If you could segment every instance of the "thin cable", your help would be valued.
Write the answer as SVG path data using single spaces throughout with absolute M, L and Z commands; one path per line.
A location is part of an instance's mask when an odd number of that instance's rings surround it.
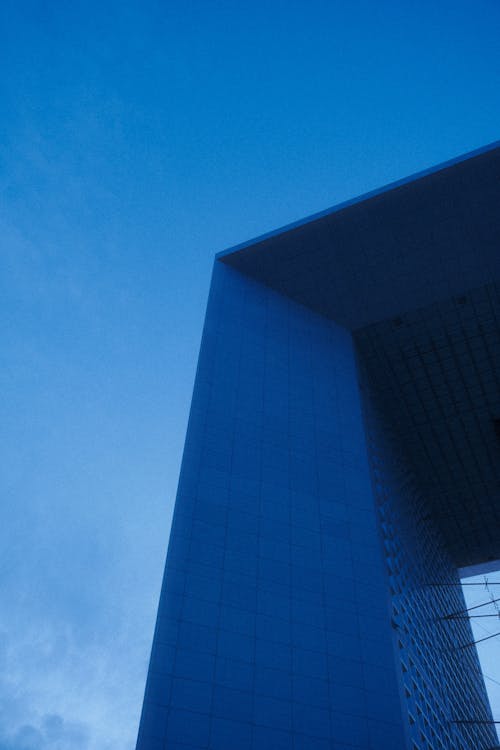
M 495 599 L 493 593 L 490 591 L 488 578 L 485 576 L 484 580 L 485 582 L 485 587 L 487 591 L 490 596 L 490 599 L 495 609 L 499 615 L 500 617 L 500 609 L 498 603 L 498 599 Z
M 492 604 L 492 603 L 500 601 L 500 597 L 499 599 L 490 600 L 481 604 L 475 605 L 471 607 L 464 609 L 449 615 L 444 616 L 438 619 L 446 619 L 454 617 L 458 615 L 464 614 L 473 610 Z
M 460 649 L 461 649 L 473 646 L 479 643 L 490 639 L 496 637 L 500 635 L 500 632 L 498 632 L 485 637 L 480 639 L 458 647 Z
M 492 613 L 494 614 L 478 615 L 449 615 L 439 619 L 446 620 L 450 620 L 459 619 L 466 620 L 471 619 L 484 618 L 493 617 L 500 620 L 500 613 Z
M 483 586 L 484 588 L 485 583 L 473 582 L 465 582 L 461 583 L 427 583 L 421 584 L 425 587 L 442 587 L 449 586 L 454 587 L 475 586 Z M 500 581 L 496 582 L 489 582 L 488 586 L 489 585 L 500 585 Z
M 488 679 L 492 682 L 500 686 L 500 682 L 483 672 L 480 673 L 484 676 L 484 677 Z
M 500 724 L 499 720 L 496 721 L 492 720 L 451 720 L 450 723 L 459 724 L 489 724 L 487 725 L 496 724 Z
M 477 628 L 481 630 L 488 635 L 492 635 L 491 630 L 488 629 L 484 627 L 484 625 L 480 623 L 475 623 L 474 625 L 474 629 Z

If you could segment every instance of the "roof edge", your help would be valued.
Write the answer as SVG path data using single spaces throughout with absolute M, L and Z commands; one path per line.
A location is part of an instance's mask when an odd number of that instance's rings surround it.
M 395 189 L 444 170 L 493 150 L 500 148 L 500 139 L 481 147 L 405 177 L 347 200 L 271 231 L 233 246 L 217 253 L 214 258 L 218 260 L 244 249 L 289 232 L 354 205 L 359 204 L 374 197 L 387 193 Z

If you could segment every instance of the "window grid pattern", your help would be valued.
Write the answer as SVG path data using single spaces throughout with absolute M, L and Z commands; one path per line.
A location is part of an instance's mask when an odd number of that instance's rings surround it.
M 373 381 L 367 371 L 362 350 L 360 355 L 369 450 L 392 601 L 392 624 L 396 649 L 400 666 L 401 688 L 407 716 L 411 750 L 489 750 L 498 744 L 493 724 L 454 724 L 458 721 L 491 721 L 492 718 L 475 646 L 469 647 L 474 640 L 468 620 L 444 619 L 452 613 L 463 612 L 466 608 L 455 564 L 450 556 L 439 524 L 433 518 L 432 511 L 421 490 L 421 483 L 413 471 L 399 425 L 388 410 L 385 388 L 380 391 L 380 380 Z
M 500 416 L 500 284 L 492 283 L 460 296 L 368 327 L 357 332 L 356 339 L 371 380 L 411 461 L 421 489 L 429 501 L 428 520 L 438 524 L 456 566 L 463 567 L 500 558 L 500 445 L 495 422 Z
M 139 750 L 383 750 L 400 750 L 404 743 L 396 669 L 394 663 L 386 573 L 379 542 L 352 339 L 348 332 L 221 264 L 216 264 L 202 345 L 137 746 Z

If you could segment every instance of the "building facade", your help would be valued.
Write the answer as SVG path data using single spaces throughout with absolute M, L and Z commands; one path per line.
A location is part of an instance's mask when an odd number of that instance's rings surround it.
M 459 581 L 460 569 L 496 564 L 500 550 L 500 146 L 494 145 L 223 253 L 215 261 L 136 750 L 492 750 L 498 744 Z

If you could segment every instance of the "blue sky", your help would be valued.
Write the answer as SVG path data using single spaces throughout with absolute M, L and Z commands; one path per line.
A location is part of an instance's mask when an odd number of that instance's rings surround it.
M 0 8 L 1 95 L 0 100 L 0 294 L 2 337 L 0 449 L 4 458 L 0 480 L 3 505 L 0 626 L 0 750 L 122 750 L 133 748 L 213 256 L 216 251 L 388 182 L 500 138 L 500 6 L 496 0 L 427 2 L 296 1 L 254 2 L 24 2 L 2 1 Z

